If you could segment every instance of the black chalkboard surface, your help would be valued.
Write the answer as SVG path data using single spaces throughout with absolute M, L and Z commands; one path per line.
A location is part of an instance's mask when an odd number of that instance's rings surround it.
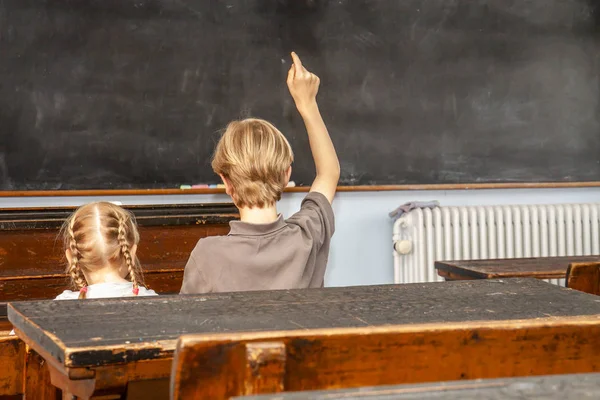
M 299 185 L 309 185 L 315 175 L 305 131 L 284 83 L 291 49 L 298 52 L 307 66 L 321 77 L 320 107 L 339 153 L 342 170 L 341 185 L 444 184 L 514 182 L 600 182 L 600 11 L 594 0 L 62 0 L 0 0 L 0 190 L 14 190 L 178 188 L 180 184 L 217 183 L 209 162 L 219 132 L 231 119 L 254 116 L 271 120 L 289 137 L 296 154 L 292 179 Z

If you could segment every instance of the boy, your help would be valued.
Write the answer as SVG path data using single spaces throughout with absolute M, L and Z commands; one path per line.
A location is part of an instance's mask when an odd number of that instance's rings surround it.
M 317 174 L 309 193 L 303 201 L 301 210 L 285 221 L 277 212 L 276 205 L 290 178 L 293 155 L 289 142 L 273 125 L 264 120 L 250 119 L 230 123 L 217 146 L 212 164 L 214 170 L 222 179 L 228 194 L 239 209 L 241 221 L 230 222 L 230 233 L 226 236 L 209 237 L 199 240 L 186 265 L 181 294 L 234 291 L 323 287 L 331 237 L 334 232 L 334 215 L 331 207 L 340 174 L 340 167 L 334 147 L 317 106 L 316 97 L 320 82 L 319 78 L 305 69 L 297 55 L 292 53 L 293 63 L 288 74 L 287 85 L 306 126 Z

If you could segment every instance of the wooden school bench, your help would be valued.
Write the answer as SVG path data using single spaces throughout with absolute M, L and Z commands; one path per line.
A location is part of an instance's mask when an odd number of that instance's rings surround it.
M 294 392 L 251 396 L 235 397 L 231 400 L 331 400 L 342 399 L 403 400 L 425 400 L 429 399 L 444 400 L 491 400 L 526 399 L 567 400 L 596 399 L 600 398 L 600 374 L 596 373 L 589 374 L 572 374 L 517 378 L 445 382 L 414 385 L 407 385 L 368 387 L 340 390 Z
M 600 305 L 595 296 L 562 288 L 532 279 L 512 279 L 503 281 L 488 280 L 417 284 L 233 293 L 187 296 L 161 296 L 153 298 L 106 299 L 79 301 L 50 301 L 10 303 L 8 312 L 17 334 L 46 360 L 51 370 L 53 383 L 65 392 L 87 399 L 95 392 L 125 393 L 132 387 L 138 389 L 148 382 L 163 382 L 164 396 L 168 396 L 168 385 L 175 348 L 180 335 L 200 334 L 183 343 L 201 343 L 202 351 L 211 361 L 175 367 L 178 388 L 192 388 L 184 382 L 197 384 L 194 374 L 203 375 L 207 388 L 213 388 L 227 376 L 228 385 L 217 385 L 211 398 L 220 398 L 218 390 L 230 389 L 227 395 L 252 394 L 242 389 L 247 372 L 246 341 L 256 341 L 259 357 L 265 341 L 279 340 L 273 349 L 266 345 L 266 354 L 281 354 L 281 342 L 288 344 L 292 337 L 294 353 L 286 352 L 286 365 L 302 369 L 301 379 L 284 380 L 284 390 L 297 390 L 338 387 L 340 382 L 349 387 L 379 384 L 417 383 L 427 381 L 537 374 L 595 372 L 600 366 Z M 325 352 L 327 359 L 318 359 L 319 351 L 333 342 L 326 340 L 327 333 L 335 333 L 336 353 Z M 475 359 L 488 355 L 495 361 L 479 368 L 462 359 L 463 354 Z M 317 367 L 330 368 L 331 374 L 315 372 Z M 380 335 L 382 342 L 372 342 L 373 335 Z M 281 372 L 281 365 L 276 363 L 275 375 Z M 155 384 L 151 393 L 160 394 Z M 214 344 L 214 351 L 204 346 Z M 321 375 L 325 381 L 314 382 Z M 379 372 L 368 372 L 379 366 Z M 354 354 L 357 349 L 367 353 Z M 295 360 L 308 362 L 291 364 Z
M 567 257 L 549 257 L 502 259 L 480 260 L 448 261 L 439 261 L 435 262 L 435 267 L 439 275 L 448 281 L 455 280 L 489 279 L 520 278 L 555 279 L 564 279 L 568 268 L 571 263 L 576 263 L 600 261 L 600 256 L 571 256 Z
M 65 219 L 76 209 L 73 207 L 52 208 L 4 209 L 0 211 L 0 313 L 6 302 L 19 300 L 52 299 L 68 287 L 69 281 L 65 273 L 65 260 L 62 243 L 58 237 L 59 230 Z M 125 206 L 135 214 L 141 237 L 138 254 L 145 273 L 146 284 L 159 293 L 177 293 L 181 286 L 184 267 L 194 246 L 200 238 L 208 236 L 227 234 L 229 221 L 239 218 L 238 209 L 232 204 L 191 204 L 179 205 Z

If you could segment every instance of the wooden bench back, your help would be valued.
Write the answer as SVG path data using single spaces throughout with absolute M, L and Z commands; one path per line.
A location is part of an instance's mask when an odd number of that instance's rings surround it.
M 584 263 L 573 263 L 569 265 L 566 277 L 566 283 L 567 287 L 576 290 L 596 295 L 600 295 L 600 262 L 588 262 Z
M 588 317 L 575 317 L 562 320 L 539 320 L 433 324 L 337 329 L 306 330 L 225 335 L 197 335 L 183 336 L 179 339 L 174 358 L 171 380 L 171 398 L 175 400 L 184 399 L 228 399 L 234 396 L 290 391 L 317 390 L 438 381 L 525 376 L 530 375 L 594 372 L 600 371 L 600 316 Z

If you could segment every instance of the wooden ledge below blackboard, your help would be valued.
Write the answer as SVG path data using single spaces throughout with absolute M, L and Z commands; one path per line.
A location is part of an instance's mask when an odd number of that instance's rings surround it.
M 419 184 L 397 185 L 384 185 L 370 186 L 366 185 L 356 186 L 339 186 L 337 192 L 366 192 L 389 191 L 407 191 L 454 190 L 512 189 L 536 189 L 571 188 L 600 187 L 600 181 L 593 182 L 559 182 L 537 183 L 475 183 L 453 184 Z M 102 189 L 80 190 L 37 190 L 15 191 L 0 191 L 0 197 L 57 197 L 80 196 L 123 196 L 176 195 L 186 195 L 225 194 L 224 189 L 177 189 Z M 309 192 L 309 186 L 286 188 L 285 192 Z

